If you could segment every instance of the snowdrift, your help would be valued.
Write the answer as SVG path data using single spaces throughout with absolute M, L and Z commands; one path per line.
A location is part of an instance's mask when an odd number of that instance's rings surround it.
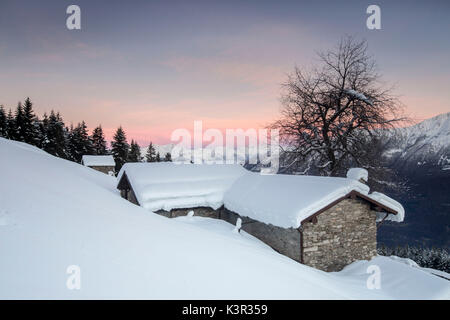
M 222 221 L 196 217 L 168 219 L 136 206 L 121 198 L 115 188 L 116 179 L 86 167 L 51 156 L 34 147 L 0 138 L 0 299 L 110 299 L 337 299 L 450 298 L 449 281 L 388 258 L 377 258 L 372 261 L 360 261 L 356 266 L 337 273 L 325 273 L 297 263 L 277 253 L 251 236 L 232 232 L 234 227 Z M 367 266 L 379 263 L 382 274 L 380 290 L 367 289 Z M 73 265 L 80 267 L 81 286 L 79 290 L 69 290 L 66 284 L 68 279 L 67 268 Z

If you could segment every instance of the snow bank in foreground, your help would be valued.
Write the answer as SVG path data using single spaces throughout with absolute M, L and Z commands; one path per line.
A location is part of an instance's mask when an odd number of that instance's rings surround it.
M 427 273 L 421 274 L 421 284 L 429 283 L 429 288 L 418 287 L 415 282 L 417 269 L 396 268 L 398 263 L 391 260 L 385 262 L 382 269 L 389 284 L 383 285 L 381 290 L 369 290 L 365 285 L 367 275 L 363 269 L 341 273 L 330 274 L 307 267 L 277 253 L 257 240 L 246 235 L 233 232 L 234 226 L 223 221 L 193 217 L 187 219 L 168 219 L 152 213 L 121 198 L 115 188 L 115 179 L 106 175 L 74 163 L 53 157 L 32 147 L 23 148 L 22 144 L 0 139 L 0 209 L 2 220 L 0 227 L 0 299 L 30 298 L 35 299 L 98 299 L 119 298 L 188 299 L 379 299 L 416 297 L 449 299 L 448 281 Z M 81 273 L 81 290 L 70 290 L 65 286 L 69 276 L 66 271 L 70 265 L 79 265 Z
M 369 261 L 358 261 L 351 264 L 346 267 L 341 272 L 335 273 L 331 273 L 342 279 L 350 279 L 357 280 L 361 286 L 366 286 L 368 272 L 367 269 L 371 266 L 370 272 L 374 275 L 373 266 L 378 267 L 380 279 L 380 289 L 373 289 L 373 291 L 382 292 L 387 295 L 386 299 L 450 299 L 450 282 L 435 275 L 431 275 L 429 271 L 416 265 L 412 260 L 395 257 L 390 257 L 378 256 Z M 426 292 L 426 297 L 423 296 Z

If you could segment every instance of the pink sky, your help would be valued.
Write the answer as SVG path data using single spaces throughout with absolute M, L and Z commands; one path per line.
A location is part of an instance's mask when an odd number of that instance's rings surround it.
M 132 4 L 114 3 L 106 15 L 101 1 L 80 1 L 84 19 L 82 31 L 68 31 L 64 25 L 65 4 L 59 1 L 40 3 L 27 1 L 27 10 L 17 1 L 4 1 L 0 10 L 0 18 L 6 28 L 0 28 L 0 104 L 12 109 L 29 95 L 39 116 L 53 109 L 60 111 L 67 125 L 85 120 L 90 130 L 101 123 L 109 140 L 119 125 L 123 126 L 129 140 L 134 139 L 144 146 L 150 141 L 160 144 L 169 143 L 172 131 L 179 128 L 192 129 L 194 120 L 203 120 L 205 129 L 261 128 L 279 116 L 280 85 L 296 65 L 303 68 L 316 64 L 315 51 L 330 49 L 346 33 L 367 41 L 387 85 L 394 84 L 408 115 L 417 121 L 450 111 L 450 62 L 450 42 L 443 41 L 450 26 L 446 15 L 448 4 L 411 4 L 406 11 L 404 6 L 392 1 L 381 4 L 383 15 L 382 30 L 368 30 L 365 25 L 366 5 L 361 2 L 347 2 L 326 1 L 322 3 L 293 1 L 282 4 L 267 1 L 175 3 L 169 5 L 162 2 L 137 1 Z

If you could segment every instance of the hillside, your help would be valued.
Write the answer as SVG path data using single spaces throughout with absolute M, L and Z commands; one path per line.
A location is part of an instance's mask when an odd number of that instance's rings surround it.
M 429 168 L 434 167 L 444 170 L 450 170 L 450 111 L 449 113 L 441 114 L 409 127 L 397 129 L 398 138 L 390 142 L 390 148 L 387 152 L 391 159 L 393 165 L 405 171 L 419 168 L 425 166 Z
M 279 254 L 249 235 L 232 233 L 233 226 L 221 221 L 197 217 L 189 218 L 167 219 L 134 205 L 119 197 L 115 187 L 115 179 L 75 163 L 53 157 L 38 149 L 25 144 L 0 138 L 0 257 L 0 298 L 65 299 L 97 298 L 210 299 L 333 299 L 450 298 L 448 282 L 422 269 L 384 257 L 378 257 L 369 262 L 361 260 L 338 273 L 325 273 L 297 263 Z M 366 288 L 367 266 L 377 264 L 382 270 L 382 289 L 370 290 Z M 67 290 L 66 283 L 68 276 L 66 270 L 72 264 L 81 268 L 81 290 Z
M 398 129 L 396 137 L 388 141 L 389 149 L 387 153 L 389 161 L 388 165 L 396 171 L 400 179 L 406 182 L 408 191 L 392 189 L 388 192 L 404 204 L 407 215 L 403 224 L 397 225 L 388 223 L 381 228 L 379 234 L 379 242 L 392 246 L 408 244 L 418 246 L 450 248 L 450 240 L 448 233 L 450 226 L 450 201 L 449 197 L 450 191 L 450 147 L 450 113 L 446 113 L 431 118 L 410 127 Z

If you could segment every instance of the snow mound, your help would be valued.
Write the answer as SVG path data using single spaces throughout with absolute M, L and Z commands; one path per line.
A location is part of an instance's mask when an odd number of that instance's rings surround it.
M 14 222 L 13 221 L 11 217 L 11 215 L 8 211 L 0 209 L 0 227 L 10 225 Z
M 368 172 L 366 169 L 362 168 L 350 168 L 347 172 L 346 177 L 347 175 L 347 178 L 359 181 L 362 180 L 367 182 L 368 180 Z
M 450 286 L 447 280 L 442 279 L 436 275 L 432 274 L 424 268 L 418 267 L 412 260 L 395 257 L 378 256 L 368 261 L 357 261 L 347 266 L 341 271 L 333 274 L 342 279 L 347 278 L 354 278 L 360 275 L 360 278 L 366 281 L 370 271 L 369 266 L 375 266 L 379 270 L 380 282 L 380 289 L 372 289 L 375 291 L 387 293 L 386 299 L 450 299 Z M 365 285 L 362 280 L 360 285 Z M 422 294 L 426 292 L 426 297 Z

